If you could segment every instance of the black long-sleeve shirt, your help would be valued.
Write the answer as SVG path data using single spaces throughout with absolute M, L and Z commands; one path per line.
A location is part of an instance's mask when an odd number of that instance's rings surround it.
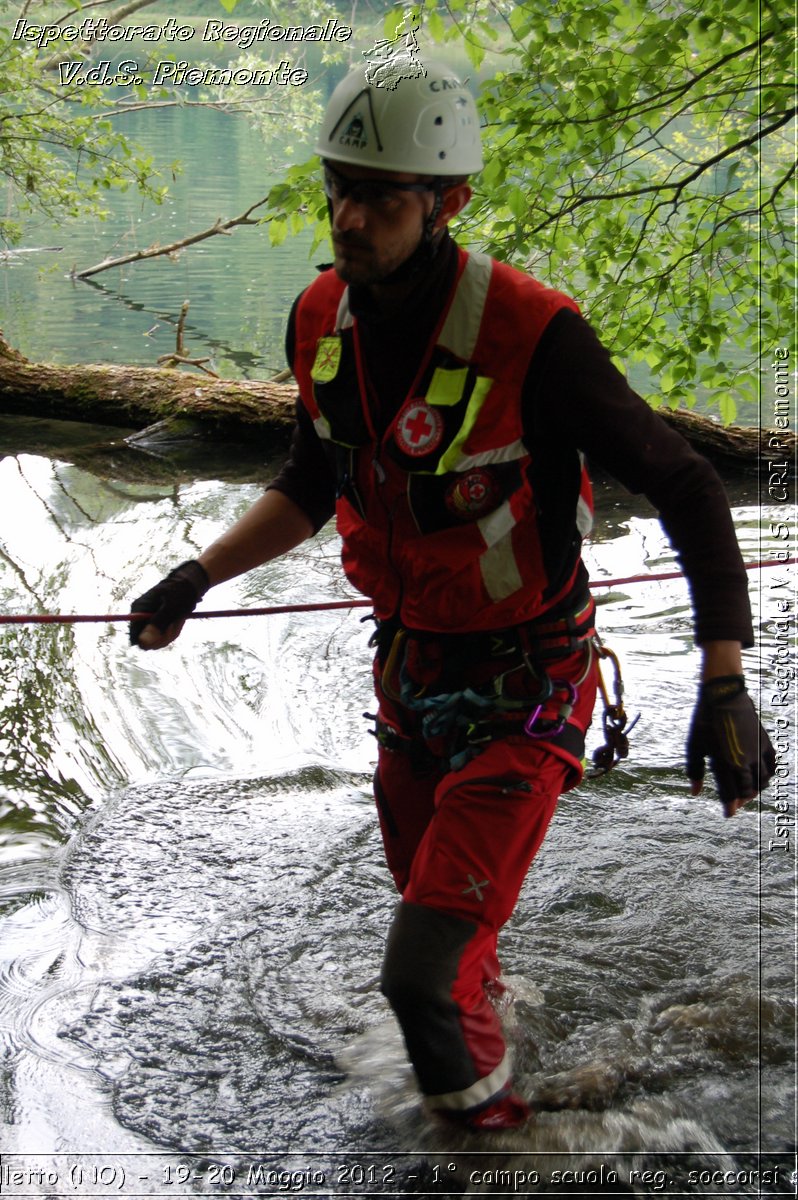
M 671 428 L 629 386 L 588 323 L 571 309 L 562 309 L 549 322 L 532 357 L 521 395 L 525 439 L 539 465 L 534 483 L 543 539 L 554 545 L 569 517 L 557 503 L 558 483 L 577 449 L 586 455 L 589 463 L 607 472 L 634 494 L 644 494 L 654 505 L 691 588 L 697 643 L 727 639 L 754 644 L 746 577 L 724 488 L 714 468 Z M 350 306 L 359 323 L 366 364 L 374 395 L 379 397 L 378 427 L 385 429 L 402 404 L 454 280 L 457 260 L 456 244 L 447 237 L 431 268 L 401 306 L 400 314 L 375 312 L 365 291 L 350 287 Z M 301 402 L 289 457 L 272 487 L 286 494 L 305 512 L 317 531 L 334 513 L 336 483 L 328 457 Z M 294 361 L 294 309 L 289 320 L 286 344 L 289 363 Z

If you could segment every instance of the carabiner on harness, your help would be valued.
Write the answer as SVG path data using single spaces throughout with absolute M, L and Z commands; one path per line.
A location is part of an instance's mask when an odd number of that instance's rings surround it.
M 628 736 L 641 717 L 638 713 L 629 725 L 623 702 L 624 690 L 620 665 L 617 655 L 602 643 L 597 636 L 594 640 L 594 648 L 599 659 L 598 682 L 604 707 L 602 720 L 605 743 L 594 752 L 592 758 L 595 770 L 591 774 L 591 778 L 606 774 L 629 754 L 629 743 Z M 613 684 L 615 703 L 611 703 L 601 669 L 601 659 L 609 659 L 612 664 L 614 677 Z
M 541 719 L 540 715 L 546 701 L 541 702 L 535 707 L 524 725 L 524 734 L 533 739 L 553 738 L 560 734 L 572 712 L 578 696 L 578 691 L 576 686 L 568 681 L 560 679 L 551 679 L 551 693 L 565 692 L 565 700 L 559 707 L 556 717 L 552 719 Z
M 562 733 L 571 716 L 579 695 L 580 688 L 591 672 L 595 648 L 592 638 L 586 643 L 586 661 L 581 675 L 574 681 L 558 678 L 549 679 L 548 694 L 543 696 L 531 713 L 524 725 L 524 733 L 532 739 L 554 739 Z M 565 695 L 554 717 L 541 718 L 541 714 L 550 697 L 559 693 Z

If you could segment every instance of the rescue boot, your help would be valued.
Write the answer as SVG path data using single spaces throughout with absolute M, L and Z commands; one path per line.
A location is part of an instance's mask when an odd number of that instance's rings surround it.
M 516 1093 L 509 1091 L 479 1108 L 461 1111 L 449 1109 L 435 1109 L 432 1114 L 461 1129 L 476 1132 L 488 1132 L 519 1128 L 528 1122 L 534 1115 L 532 1108 Z

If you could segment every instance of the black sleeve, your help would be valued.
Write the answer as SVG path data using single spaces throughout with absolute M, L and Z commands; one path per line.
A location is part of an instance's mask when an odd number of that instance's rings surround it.
M 656 508 L 691 590 L 697 644 L 712 640 L 740 640 L 745 647 L 754 645 L 746 576 L 725 491 L 716 470 L 632 390 L 587 322 L 570 310 L 562 310 L 550 322 L 533 357 L 525 391 L 525 421 L 549 442 L 573 445 L 632 492 L 645 495 Z
M 311 419 L 301 402 L 297 401 L 296 412 L 297 420 L 292 436 L 289 455 L 276 478 L 266 488 L 277 490 L 289 497 L 308 516 L 316 533 L 334 514 L 336 485 L 331 465 L 323 446 L 314 429 Z
M 278 475 L 268 486 L 267 490 L 272 489 L 282 492 L 301 508 L 311 521 L 316 533 L 334 514 L 336 484 L 333 469 L 323 445 L 303 404 L 298 400 L 296 406 L 296 424 L 293 431 L 289 454 Z M 294 337 L 294 324 L 297 299 L 290 314 L 286 334 L 286 351 L 288 362 L 293 364 Z

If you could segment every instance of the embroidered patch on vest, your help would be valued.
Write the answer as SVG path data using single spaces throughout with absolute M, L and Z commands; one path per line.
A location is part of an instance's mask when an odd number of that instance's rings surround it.
M 447 489 L 445 500 L 448 510 L 457 517 L 467 520 L 491 510 L 496 506 L 501 494 L 498 483 L 489 470 L 477 469 L 462 475 Z
M 444 422 L 439 412 L 420 399 L 414 399 L 407 404 L 397 419 L 395 434 L 396 443 L 405 455 L 416 457 L 433 452 L 440 445 L 444 432 Z
M 311 371 L 311 379 L 317 382 L 328 382 L 337 376 L 340 363 L 342 350 L 341 339 L 337 336 L 321 337 L 317 343 L 316 356 Z

